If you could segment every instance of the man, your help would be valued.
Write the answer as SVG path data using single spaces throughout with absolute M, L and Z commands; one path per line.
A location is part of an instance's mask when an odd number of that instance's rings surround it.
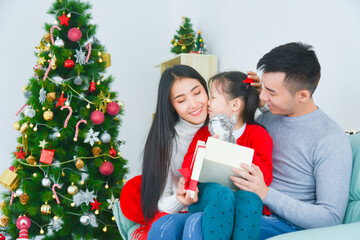
M 272 212 L 272 216 L 263 216 L 261 224 L 260 240 L 284 233 L 305 229 L 336 225 L 342 222 L 345 212 L 348 199 L 352 162 L 352 154 L 349 142 L 343 131 L 320 108 L 316 106 L 312 97 L 320 78 L 320 65 L 311 46 L 300 43 L 289 43 L 275 48 L 263 56 L 258 63 L 257 68 L 263 71 L 262 79 L 263 87 L 259 98 L 266 103 L 270 110 L 264 113 L 258 118 L 258 122 L 264 125 L 273 139 L 273 181 L 268 188 L 265 184 L 261 172 L 257 166 L 242 165 L 249 173 L 237 169 L 233 170 L 243 178 L 232 176 L 235 185 L 241 189 L 257 193 L 263 201 L 264 205 L 268 206 Z

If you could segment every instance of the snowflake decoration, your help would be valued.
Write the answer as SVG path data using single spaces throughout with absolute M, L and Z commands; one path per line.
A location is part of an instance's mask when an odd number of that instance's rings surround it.
M 46 92 L 47 94 L 46 90 L 43 89 L 45 88 L 41 88 L 39 92 L 39 101 L 42 105 L 45 101 L 46 99 Z
M 95 144 L 93 143 L 100 141 L 99 137 L 98 139 L 99 132 L 93 132 L 95 131 L 91 128 L 87 134 L 86 135 L 85 141 L 83 142 L 88 143 L 92 146 Z
M 81 50 L 77 50 L 76 48 L 75 52 L 76 50 L 76 54 L 74 55 L 77 59 L 76 58 L 76 63 L 80 63 L 78 64 L 83 65 L 85 64 L 86 57 L 85 55 L 86 53 L 82 51 L 82 48 L 79 49 Z
M 49 224 L 52 229 L 56 232 L 57 232 L 62 229 L 62 226 L 64 222 L 59 218 L 55 218 L 57 219 L 52 219 L 50 220 L 50 224 Z
M 45 141 L 45 138 L 43 141 L 39 141 L 40 145 L 39 143 L 39 148 L 40 146 L 43 150 L 45 148 L 48 143 L 48 142 Z
M 94 199 L 98 196 L 94 195 L 94 191 L 89 192 L 89 191 L 87 188 L 86 191 L 80 190 L 79 193 L 75 194 L 73 197 L 73 202 L 74 202 L 76 206 L 80 206 L 82 203 L 86 203 L 87 207 L 88 206 L 90 202 L 94 202 Z
M 119 201 L 119 199 L 118 198 L 114 198 L 113 194 L 112 193 L 111 199 L 107 199 L 107 201 L 109 204 L 108 209 L 113 209 L 115 203 Z
M 79 85 L 81 85 L 83 82 L 82 78 L 79 76 L 77 76 L 74 80 L 74 84 Z
M 52 78 L 53 82 L 57 85 L 56 86 L 62 85 L 64 81 L 64 79 L 59 76 L 56 76 Z
M 32 95 L 31 91 L 26 90 L 24 93 L 25 98 L 27 98 L 27 99 Z

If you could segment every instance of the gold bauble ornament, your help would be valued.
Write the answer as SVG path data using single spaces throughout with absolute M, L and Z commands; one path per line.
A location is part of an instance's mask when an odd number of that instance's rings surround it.
M 182 46 L 181 49 L 184 50 L 186 49 L 186 46 Z
M 52 120 L 54 116 L 53 112 L 49 109 L 43 113 L 43 116 L 46 121 L 51 121 Z
M 22 124 L 20 128 L 20 132 L 21 134 L 25 132 L 28 128 L 28 126 L 27 122 L 26 122 Z
M 124 101 L 120 100 L 119 99 L 118 104 L 120 107 L 120 109 L 123 109 L 124 107 Z
M 94 156 L 95 157 L 101 156 L 100 155 L 102 151 L 99 147 L 94 147 L 92 150 L 92 152 Z
M 36 165 L 37 164 L 36 159 L 34 156 L 30 155 L 26 160 L 27 163 L 32 165 Z
M 18 120 L 17 122 L 15 122 L 13 126 L 15 130 L 20 130 L 20 124 Z
M 76 168 L 80 170 L 81 169 L 84 167 L 84 161 L 80 159 L 78 159 L 75 164 Z
M 177 42 L 173 42 L 175 43 L 173 44 L 175 47 L 179 45 L 178 44 Z
M 41 213 L 45 215 L 51 214 L 51 206 L 45 202 L 46 203 L 42 205 L 40 211 L 41 209 Z
M 29 197 L 26 193 L 22 194 L 20 197 L 20 201 L 22 205 L 26 205 L 27 201 L 28 203 Z
M 49 92 L 51 93 L 47 93 L 46 99 L 48 100 L 46 101 L 53 102 L 56 98 L 56 93 L 54 92 Z
M 47 32 L 44 36 L 44 40 L 49 43 L 51 40 L 51 38 L 50 33 Z
M 67 188 L 67 192 L 71 195 L 73 196 L 78 193 L 78 187 L 73 183 Z
M 2 215 L 4 216 L 0 219 L 1 225 L 1 227 L 6 227 L 9 221 L 9 217 L 5 215 Z

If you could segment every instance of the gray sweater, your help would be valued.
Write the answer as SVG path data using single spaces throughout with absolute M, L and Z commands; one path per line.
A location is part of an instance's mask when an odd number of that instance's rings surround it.
M 272 212 L 300 227 L 307 229 L 334 225 L 342 223 L 348 201 L 350 180 L 352 165 L 352 153 L 348 138 L 336 123 L 327 116 L 320 108 L 308 114 L 297 117 L 290 117 L 274 115 L 269 111 L 261 115 L 257 120 L 265 126 L 273 140 L 273 180 L 269 188 L 269 191 L 263 203 L 268 206 Z

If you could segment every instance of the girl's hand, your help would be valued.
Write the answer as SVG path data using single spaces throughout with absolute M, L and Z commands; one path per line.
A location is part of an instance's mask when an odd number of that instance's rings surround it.
M 243 170 L 236 168 L 233 169 L 233 173 L 234 172 L 241 177 L 234 176 L 230 176 L 230 178 L 233 182 L 238 188 L 246 191 L 250 191 L 255 193 L 263 200 L 264 200 L 268 192 L 268 188 L 265 183 L 262 172 L 261 171 L 259 167 L 253 164 L 250 166 L 244 163 L 240 165 L 244 169 L 248 171 L 248 172 L 243 171 Z
M 178 186 L 176 193 L 177 200 L 181 203 L 188 206 L 194 203 L 198 202 L 198 193 L 199 191 L 197 187 L 196 190 L 194 198 L 191 198 L 190 196 L 190 192 L 186 191 L 184 188 L 185 181 L 184 177 L 182 177 L 179 179 Z
M 257 76 L 257 73 L 252 71 L 248 71 L 247 74 L 248 74 L 248 78 L 252 79 L 253 81 L 254 79 L 254 83 L 251 83 L 251 86 L 255 87 L 257 90 L 260 96 L 263 86 L 262 88 L 262 84 L 259 76 Z M 259 102 L 259 106 L 258 106 L 259 108 L 264 107 L 265 103 L 263 100 L 259 99 L 260 100 Z

